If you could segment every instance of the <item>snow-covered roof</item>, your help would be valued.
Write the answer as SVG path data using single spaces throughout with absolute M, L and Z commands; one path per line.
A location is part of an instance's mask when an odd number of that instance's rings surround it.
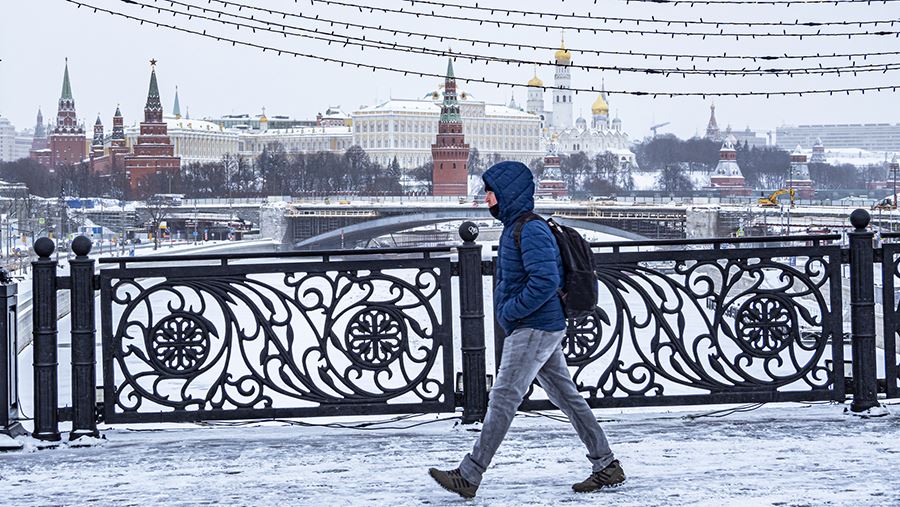
M 298 127 L 283 129 L 269 129 L 265 131 L 250 131 L 241 133 L 242 136 L 281 136 L 304 135 L 352 135 L 352 128 L 348 126 L 327 126 L 325 127 Z
M 527 118 L 537 118 L 537 116 L 533 114 L 525 112 L 521 110 L 512 108 L 506 105 L 494 104 L 485 104 L 485 112 L 486 116 L 501 116 Z
M 367 113 L 401 111 L 405 112 L 409 111 L 438 114 L 440 113 L 440 105 L 430 100 L 393 99 L 391 99 L 375 106 L 364 108 L 354 112 L 354 114 Z

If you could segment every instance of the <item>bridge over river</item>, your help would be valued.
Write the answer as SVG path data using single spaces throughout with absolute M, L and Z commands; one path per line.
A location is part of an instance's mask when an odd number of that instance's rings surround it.
M 856 207 L 867 207 L 871 203 L 849 202 L 845 205 L 837 201 L 803 202 L 792 208 L 788 206 L 769 208 L 757 205 L 754 198 L 731 199 L 705 198 L 667 198 L 645 199 L 624 196 L 614 200 L 597 200 L 579 201 L 540 199 L 536 202 L 536 211 L 576 227 L 631 239 L 678 239 L 708 237 L 725 237 L 737 235 L 756 236 L 833 232 L 845 229 L 849 212 Z M 225 217 L 238 217 L 259 226 L 260 236 L 280 239 L 287 248 L 310 249 L 348 246 L 380 236 L 455 220 L 489 221 L 491 217 L 483 203 L 464 198 L 380 196 L 327 197 L 295 199 L 285 195 L 265 198 L 186 200 L 171 211 Z M 119 230 L 124 214 L 118 210 L 85 210 L 95 223 Z M 891 231 L 900 228 L 900 212 L 878 211 L 872 213 L 872 223 L 878 228 Z M 134 221 L 146 210 L 139 206 L 130 215 Z

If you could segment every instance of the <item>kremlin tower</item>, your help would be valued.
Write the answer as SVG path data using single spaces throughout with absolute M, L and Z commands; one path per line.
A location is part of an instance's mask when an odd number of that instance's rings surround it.
M 456 84 L 451 60 L 449 60 L 443 95 L 444 99 L 442 104 L 436 140 L 432 147 L 432 156 L 434 165 L 433 174 L 433 195 L 462 196 L 468 195 L 468 169 L 469 145 L 465 143 L 462 120 L 456 93 Z
M 31 151 L 35 151 L 47 149 L 49 148 L 49 140 L 47 136 L 47 131 L 45 127 L 41 110 L 39 109 L 37 113 L 36 123 L 34 131 L 34 137 L 32 143 Z
M 558 134 L 554 133 L 552 136 L 547 148 L 547 153 L 544 158 L 544 169 L 540 179 L 537 183 L 535 193 L 535 197 L 540 198 L 563 198 L 568 197 L 568 193 L 565 182 L 562 180 L 561 169 L 561 162 L 558 153 Z
M 126 172 L 132 194 L 144 194 L 165 191 L 168 187 L 161 186 L 163 181 L 170 181 L 180 172 L 180 157 L 174 156 L 174 148 L 168 136 L 167 125 L 163 119 L 163 109 L 160 98 L 155 69 L 156 60 L 151 60 L 151 75 L 148 95 L 144 111 L 145 115 L 144 121 L 140 123 L 140 132 L 133 153 L 124 157 Z M 156 183 L 153 178 L 161 178 Z
M 103 156 L 104 152 L 104 129 L 99 113 L 94 126 L 94 134 L 91 146 L 91 158 L 96 157 Z
M 736 154 L 735 144 L 736 140 L 733 136 L 729 136 L 723 143 L 720 153 L 720 159 L 710 178 L 710 185 L 705 189 L 717 192 L 719 196 L 748 196 L 752 194 L 752 189 L 747 186 L 741 170 L 736 160 Z
M 124 128 L 124 119 L 118 105 L 113 118 L 113 128 L 110 146 L 110 153 L 127 153 L 129 150 L 127 144 Z
M 32 158 L 52 170 L 57 167 L 61 166 L 79 164 L 86 158 L 86 143 L 84 127 L 78 123 L 70 81 L 67 62 L 66 63 L 61 94 L 58 104 L 58 111 L 56 124 L 49 135 L 49 149 L 35 150 L 31 153 Z
M 798 144 L 794 151 L 790 156 L 790 172 L 787 184 L 789 188 L 794 189 L 799 199 L 811 199 L 816 192 L 811 179 L 807 162 L 807 156 L 801 152 L 801 148 Z
M 823 164 L 827 163 L 827 158 L 825 152 L 825 148 L 821 140 L 821 138 L 817 138 L 815 144 L 812 149 L 812 155 L 809 162 L 813 164 Z

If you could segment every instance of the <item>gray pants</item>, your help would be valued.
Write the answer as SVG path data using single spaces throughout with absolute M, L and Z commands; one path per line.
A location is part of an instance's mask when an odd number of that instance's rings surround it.
M 567 415 L 589 452 L 587 456 L 591 463 L 593 471 L 599 471 L 612 462 L 614 458 L 605 435 L 586 401 L 577 390 L 567 368 L 561 346 L 564 331 L 551 332 L 524 328 L 516 330 L 506 338 L 503 347 L 501 364 L 496 381 L 491 390 L 488 408 L 481 432 L 472 452 L 466 455 L 459 467 L 462 475 L 469 482 L 478 485 L 504 437 L 520 404 L 531 383 L 536 377 L 552 403 L 558 407 Z

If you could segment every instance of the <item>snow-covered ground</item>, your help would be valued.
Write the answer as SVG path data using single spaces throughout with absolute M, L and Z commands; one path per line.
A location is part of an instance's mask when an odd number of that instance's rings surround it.
M 428 466 L 454 467 L 476 437 L 468 428 L 455 425 L 454 414 L 424 415 L 362 430 L 342 427 L 298 427 L 298 421 L 186 425 L 170 424 L 102 426 L 107 440 L 95 447 L 38 449 L 38 442 L 22 437 L 26 450 L 0 455 L 0 498 L 13 499 L 13 505 L 153 504 L 298 505 L 584 505 L 607 504 L 622 506 L 675 505 L 741 506 L 748 505 L 899 505 L 900 495 L 892 469 L 900 453 L 900 427 L 897 415 L 867 421 L 842 414 L 841 405 L 792 403 L 769 406 L 753 411 L 709 413 L 724 407 L 695 407 L 675 409 L 596 410 L 629 477 L 626 486 L 610 492 L 584 496 L 575 495 L 568 487 L 588 474 L 584 452 L 570 425 L 531 414 L 518 416 L 475 502 L 466 502 L 438 488 L 426 474 Z M 60 406 L 70 405 L 68 318 L 60 320 Z M 29 347 L 20 356 L 19 392 L 25 415 L 33 415 Z M 454 365 L 459 365 L 458 303 L 454 295 L 452 318 L 454 322 Z M 687 334 L 695 335 L 704 305 L 688 323 Z M 315 425 L 334 423 L 335 419 L 315 418 L 299 422 Z M 493 371 L 493 344 L 487 340 L 488 372 Z M 391 419 L 387 415 L 353 419 L 354 423 Z M 486 315 L 490 315 L 490 286 L 484 292 Z M 641 303 L 632 295 L 626 302 L 636 310 Z M 155 312 L 166 308 L 163 300 L 154 304 Z M 98 343 L 98 376 L 102 356 Z M 408 425 L 428 421 L 433 423 L 412 427 Z
M 297 426 L 275 421 L 236 426 L 226 424 L 104 428 L 106 440 L 96 447 L 37 450 L 29 440 L 27 451 L 0 454 L 0 494 L 8 505 L 292 505 L 345 506 L 480 505 L 501 506 L 546 505 L 681 506 L 900 506 L 896 469 L 900 452 L 900 418 L 895 415 L 867 421 L 843 414 L 841 405 L 783 404 L 746 412 L 710 414 L 719 406 L 673 410 L 612 410 L 596 411 L 627 474 L 627 484 L 615 490 L 578 495 L 569 488 L 590 473 L 583 448 L 569 424 L 534 415 L 518 415 L 474 501 L 466 501 L 439 488 L 426 473 L 429 466 L 452 468 L 471 447 L 477 434 L 449 419 L 402 430 L 413 423 L 447 418 L 450 414 L 425 416 L 384 425 L 400 429 L 353 429 Z M 317 419 L 304 421 L 315 425 L 333 421 Z

